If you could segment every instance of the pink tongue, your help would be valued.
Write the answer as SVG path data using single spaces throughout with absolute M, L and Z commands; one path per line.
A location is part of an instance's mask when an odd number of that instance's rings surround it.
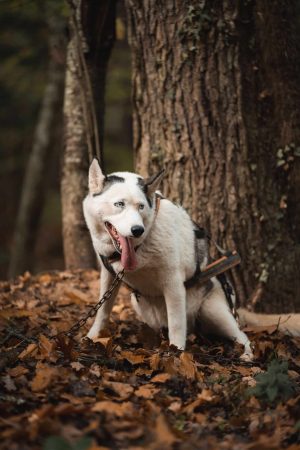
M 137 264 L 136 256 L 132 239 L 123 237 L 124 236 L 119 235 L 120 245 L 121 243 L 122 249 L 121 258 L 121 262 L 125 270 L 133 270 L 136 268 Z

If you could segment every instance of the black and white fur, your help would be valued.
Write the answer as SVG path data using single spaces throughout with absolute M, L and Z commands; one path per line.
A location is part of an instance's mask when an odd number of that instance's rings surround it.
M 117 233 L 134 243 L 136 260 L 136 267 L 132 270 L 125 270 L 124 281 L 142 293 L 138 300 L 133 293 L 131 297 L 132 304 L 139 317 L 153 329 L 158 330 L 163 327 L 168 327 L 169 342 L 182 350 L 185 348 L 187 332 L 193 331 L 196 323 L 200 325 L 202 331 L 226 337 L 244 345 L 243 359 L 251 359 L 253 355 L 248 338 L 240 329 L 230 310 L 220 283 L 215 277 L 205 285 L 197 285 L 187 290 L 183 283 L 194 275 L 196 260 L 195 249 L 194 224 L 185 210 L 166 199 L 161 200 L 160 207 L 156 216 L 155 192 L 158 188 L 163 175 L 162 172 L 148 181 L 136 174 L 127 172 L 118 172 L 105 177 L 96 159 L 90 165 L 89 176 L 89 193 L 83 203 L 84 215 L 101 268 L 100 297 L 109 287 L 114 276 L 103 266 L 99 255 L 110 256 L 116 251 L 116 242 L 108 231 L 107 225 L 112 226 Z M 93 325 L 87 336 L 92 339 L 97 337 L 99 333 L 107 324 L 117 292 L 99 309 Z M 201 240 L 199 250 L 202 255 L 201 268 L 205 267 L 208 259 L 205 241 Z M 121 262 L 116 260 L 113 264 L 113 269 L 117 272 L 123 269 Z M 132 232 L 134 226 L 144 230 L 140 236 L 134 237 Z

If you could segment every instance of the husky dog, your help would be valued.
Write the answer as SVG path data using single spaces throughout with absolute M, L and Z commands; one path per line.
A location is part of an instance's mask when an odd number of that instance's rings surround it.
M 109 289 L 115 273 L 125 269 L 124 282 L 134 289 L 131 298 L 132 304 L 139 317 L 153 329 L 158 330 L 163 327 L 168 327 L 169 343 L 184 351 L 186 343 L 187 331 L 192 331 L 199 326 L 203 332 L 219 335 L 236 341 L 244 346 L 243 359 L 250 360 L 253 356 L 250 343 L 245 333 L 241 331 L 230 309 L 221 285 L 217 279 L 213 278 L 204 285 L 197 283 L 187 290 L 184 283 L 192 277 L 195 271 L 196 259 L 200 264 L 200 268 L 204 268 L 209 260 L 206 238 L 195 241 L 195 225 L 185 210 L 166 199 L 161 199 L 158 209 L 159 198 L 156 192 L 163 176 L 162 172 L 146 180 L 137 174 L 126 172 L 117 172 L 107 176 L 103 174 L 98 162 L 95 158 L 89 168 L 89 192 L 83 203 L 84 216 L 90 232 L 95 251 L 101 265 L 101 282 L 100 297 Z M 117 288 L 111 297 L 98 311 L 94 322 L 87 336 L 92 339 L 97 337 L 100 330 L 106 326 L 117 292 Z

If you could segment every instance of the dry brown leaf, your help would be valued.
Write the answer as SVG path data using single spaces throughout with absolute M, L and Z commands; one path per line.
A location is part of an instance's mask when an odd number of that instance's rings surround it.
M 153 399 L 154 395 L 158 393 L 160 389 L 151 384 L 141 385 L 135 392 L 135 394 L 137 397 L 141 397 L 147 399 Z
M 159 368 L 161 359 L 159 354 L 158 353 L 154 353 L 149 359 L 149 361 L 151 369 L 156 370 L 160 369 Z
M 94 344 L 95 343 L 98 343 L 102 345 L 108 354 L 109 354 L 112 352 L 113 346 L 113 341 L 111 337 L 100 337 L 93 339 Z
M 125 402 L 119 403 L 107 400 L 103 400 L 105 401 L 96 402 L 91 409 L 91 411 L 96 412 L 103 412 L 110 415 L 114 415 L 118 417 L 132 416 L 135 412 L 134 408 L 133 403 L 129 402 Z
M 40 392 L 47 388 L 58 374 L 58 368 L 49 366 L 46 364 L 38 363 L 37 366 L 36 370 L 36 374 L 31 383 L 31 388 L 33 392 Z
M 33 424 L 32 423 L 40 420 L 44 417 L 48 416 L 52 411 L 53 409 L 53 405 L 46 404 L 48 405 L 43 405 L 42 407 L 37 409 L 32 412 L 28 418 L 29 423 Z
M 167 373 L 162 373 L 155 375 L 151 380 L 152 383 L 164 383 L 171 378 L 171 375 Z
M 81 362 L 75 361 L 73 362 L 71 362 L 70 365 L 75 371 L 79 371 L 86 368 L 85 367 L 85 366 L 80 363 Z
M 83 396 L 77 397 L 73 395 L 66 393 L 62 393 L 60 397 L 67 400 L 74 405 L 78 405 L 95 403 L 95 399 L 92 397 Z
M 1 309 L 0 312 L 0 317 L 6 319 L 10 318 L 11 317 L 29 317 L 33 315 L 33 312 L 26 309 L 6 308 L 8 309 Z
M 139 367 L 135 370 L 134 374 L 140 377 L 141 376 L 145 376 L 150 377 L 152 375 L 153 371 L 152 369 L 147 369 L 143 367 Z
M 178 439 L 174 434 L 171 429 L 167 421 L 165 416 L 163 414 L 159 414 L 156 419 L 155 428 L 155 437 L 159 442 L 162 446 L 166 446 L 166 448 L 172 448 L 173 444 L 175 444 L 178 440 Z
M 90 296 L 84 293 L 78 289 L 74 288 L 72 288 L 64 291 L 64 295 L 70 299 L 73 303 L 76 303 L 80 305 L 85 303 L 89 303 L 92 301 L 91 300 Z
M 214 398 L 212 391 L 208 389 L 203 389 L 201 393 L 199 394 L 198 395 L 196 400 L 191 403 L 189 403 L 184 409 L 184 413 L 185 411 L 188 415 L 189 414 L 193 413 L 196 408 L 204 404 L 204 403 L 211 402 Z
M 166 357 L 163 357 L 161 362 L 163 367 L 164 371 L 170 374 L 171 375 L 178 375 L 180 372 L 180 366 L 181 364 L 179 358 L 178 358 L 174 356 L 170 356 Z
M 186 352 L 182 352 L 180 356 L 180 360 L 181 364 L 180 367 L 180 373 L 187 378 L 192 380 L 196 379 L 196 375 L 197 371 L 195 363 L 193 359 L 193 355 L 190 353 Z
M 39 348 L 41 356 L 45 358 L 43 359 L 51 360 L 51 362 L 56 362 L 58 358 L 58 356 L 54 355 L 54 351 L 56 346 L 56 344 L 53 340 L 49 340 L 46 336 L 40 334 L 39 339 Z
M 253 372 L 251 367 L 238 366 L 234 366 L 233 369 L 234 371 L 239 373 L 240 374 L 244 377 L 250 376 L 254 373 Z
M 46 274 L 41 274 L 38 278 L 38 282 L 42 284 L 47 285 L 52 281 L 54 280 L 52 279 L 56 277 L 54 277 L 50 274 L 48 273 L 44 273 Z
M 136 365 L 134 364 L 139 364 L 144 362 L 146 356 L 142 354 L 137 354 L 130 351 L 122 351 L 120 355 L 122 357 L 128 360 L 131 364 Z
M 181 400 L 177 400 L 173 402 L 168 406 L 168 408 L 169 410 L 175 413 L 178 413 L 180 410 L 182 406 L 182 404 Z
M 29 371 L 26 367 L 19 365 L 15 367 L 7 370 L 8 374 L 12 377 L 19 377 L 19 376 L 27 374 Z
M 104 381 L 102 386 L 111 389 L 123 400 L 125 400 L 129 398 L 135 389 L 130 385 L 126 383 L 108 381 Z
M 87 449 L 90 450 L 110 450 L 110 448 L 108 447 L 103 446 L 99 446 L 95 444 L 93 444 Z
M 34 356 L 37 350 L 37 344 L 33 343 L 31 343 L 19 354 L 18 358 L 20 359 L 24 359 L 29 356 Z

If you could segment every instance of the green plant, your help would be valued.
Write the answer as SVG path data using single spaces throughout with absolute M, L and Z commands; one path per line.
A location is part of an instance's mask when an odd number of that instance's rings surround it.
M 247 392 L 248 395 L 253 395 L 263 401 L 269 403 L 273 403 L 276 401 L 286 400 L 293 395 L 295 390 L 295 386 L 293 382 L 289 377 L 288 372 L 288 365 L 287 361 L 281 361 L 277 359 L 273 359 L 269 364 L 265 373 L 258 374 L 255 378 L 256 382 L 256 386 L 248 389 Z
M 83 437 L 76 442 L 72 444 L 62 437 L 58 436 L 50 436 L 45 441 L 43 446 L 43 450 L 88 450 L 92 443 L 92 439 L 88 437 Z

